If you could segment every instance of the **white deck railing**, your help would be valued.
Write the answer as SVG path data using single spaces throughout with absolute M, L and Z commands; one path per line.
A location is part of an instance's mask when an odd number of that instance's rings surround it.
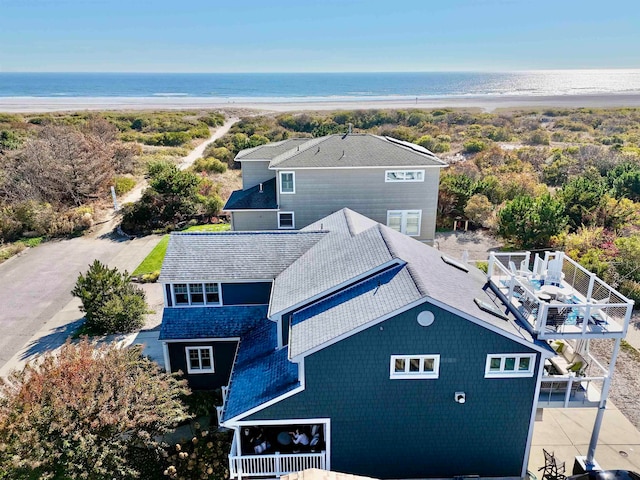
M 561 283 L 563 290 L 572 292 L 572 299 L 550 304 L 537 298 L 538 292 L 532 291 L 530 279 L 539 279 L 540 273 L 559 253 L 546 252 L 544 259 L 537 257 L 535 263 L 539 272 L 531 271 L 528 280 L 524 276 L 527 272 L 520 269 L 521 263 L 529 264 L 530 252 L 520 253 L 492 253 L 489 260 L 488 277 L 493 284 L 522 315 L 540 338 L 580 338 L 596 334 L 600 337 L 619 337 L 626 333 L 633 308 L 633 302 L 580 265 L 563 254 L 562 271 L 564 277 Z M 515 273 L 509 268 L 510 262 L 519 269 Z M 527 305 L 522 302 L 526 298 Z
M 239 451 L 236 435 L 234 435 L 229 460 L 230 477 L 240 480 L 244 478 L 259 477 L 279 477 L 286 474 L 301 471 L 312 468 L 325 470 L 326 466 L 326 452 L 281 454 L 280 453 L 261 455 L 241 455 Z

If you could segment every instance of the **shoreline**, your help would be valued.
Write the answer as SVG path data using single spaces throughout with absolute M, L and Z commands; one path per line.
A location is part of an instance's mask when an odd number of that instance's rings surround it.
M 360 97 L 335 99 L 323 97 L 310 97 L 302 99 L 292 98 L 287 99 L 259 98 L 225 99 L 217 97 L 25 97 L 0 97 L 0 113 L 39 113 L 89 110 L 94 111 L 117 110 L 185 110 L 196 109 L 243 110 L 254 110 L 268 112 L 313 111 L 405 108 L 410 109 L 455 108 L 466 109 L 478 109 L 489 112 L 500 109 L 509 109 L 533 107 L 540 108 L 595 108 L 640 107 L 640 92 L 638 93 L 615 93 L 572 95 L 535 96 L 513 95 L 490 96 L 408 97 L 375 99 Z

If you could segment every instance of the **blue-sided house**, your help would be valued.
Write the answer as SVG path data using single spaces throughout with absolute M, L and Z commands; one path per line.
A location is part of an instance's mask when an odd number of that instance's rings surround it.
M 488 274 L 442 255 L 438 250 L 345 208 L 297 231 L 172 234 L 161 274 L 166 303 L 160 337 L 164 344 L 166 369 L 183 371 L 194 388 L 223 388 L 224 405 L 219 408 L 220 424 L 235 431 L 229 459 L 232 478 L 270 477 L 315 467 L 381 478 L 437 478 L 470 475 L 485 477 L 524 478 L 537 408 L 544 406 L 600 405 L 600 400 L 590 395 L 590 378 L 572 363 L 563 374 L 550 364 L 561 357 L 546 340 L 564 335 L 567 348 L 587 363 L 587 353 L 573 341 L 608 331 L 619 337 L 628 323 L 626 298 L 599 284 L 588 291 L 575 286 L 576 308 L 585 311 L 562 324 L 546 317 L 561 304 L 529 301 L 526 294 L 544 286 L 532 274 L 526 285 L 510 267 L 516 257 L 491 258 Z M 552 270 L 559 266 L 558 258 L 537 259 L 536 270 Z M 599 303 L 587 302 L 586 293 L 597 295 Z M 592 315 L 600 318 L 599 324 L 589 322 Z

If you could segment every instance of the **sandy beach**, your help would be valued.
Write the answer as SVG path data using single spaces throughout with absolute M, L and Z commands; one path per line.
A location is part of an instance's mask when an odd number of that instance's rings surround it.
M 226 99 L 210 97 L 0 97 L 0 112 L 26 113 L 89 110 L 160 110 L 201 109 L 250 110 L 280 112 L 290 111 L 349 110 L 361 109 L 422 108 L 458 108 L 479 109 L 489 112 L 496 110 L 530 107 L 541 108 L 545 107 L 572 108 L 640 107 L 640 93 L 636 94 L 608 94 L 541 96 L 485 96 L 429 97 L 386 99 L 351 98 L 347 99 L 319 99 L 315 98 L 295 99 Z

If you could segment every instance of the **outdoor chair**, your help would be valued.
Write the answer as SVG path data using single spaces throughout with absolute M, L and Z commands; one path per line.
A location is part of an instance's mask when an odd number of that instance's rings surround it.
M 547 314 L 547 318 L 546 325 L 556 330 L 561 326 L 565 324 L 568 317 L 569 312 L 569 308 L 558 308 L 555 310 L 549 310 Z
M 542 479 L 549 480 L 562 480 L 566 479 L 565 470 L 565 462 L 558 463 L 553 452 L 551 454 L 544 449 L 543 450 L 545 458 L 545 464 L 542 468 L 541 466 L 538 471 L 543 471 Z

